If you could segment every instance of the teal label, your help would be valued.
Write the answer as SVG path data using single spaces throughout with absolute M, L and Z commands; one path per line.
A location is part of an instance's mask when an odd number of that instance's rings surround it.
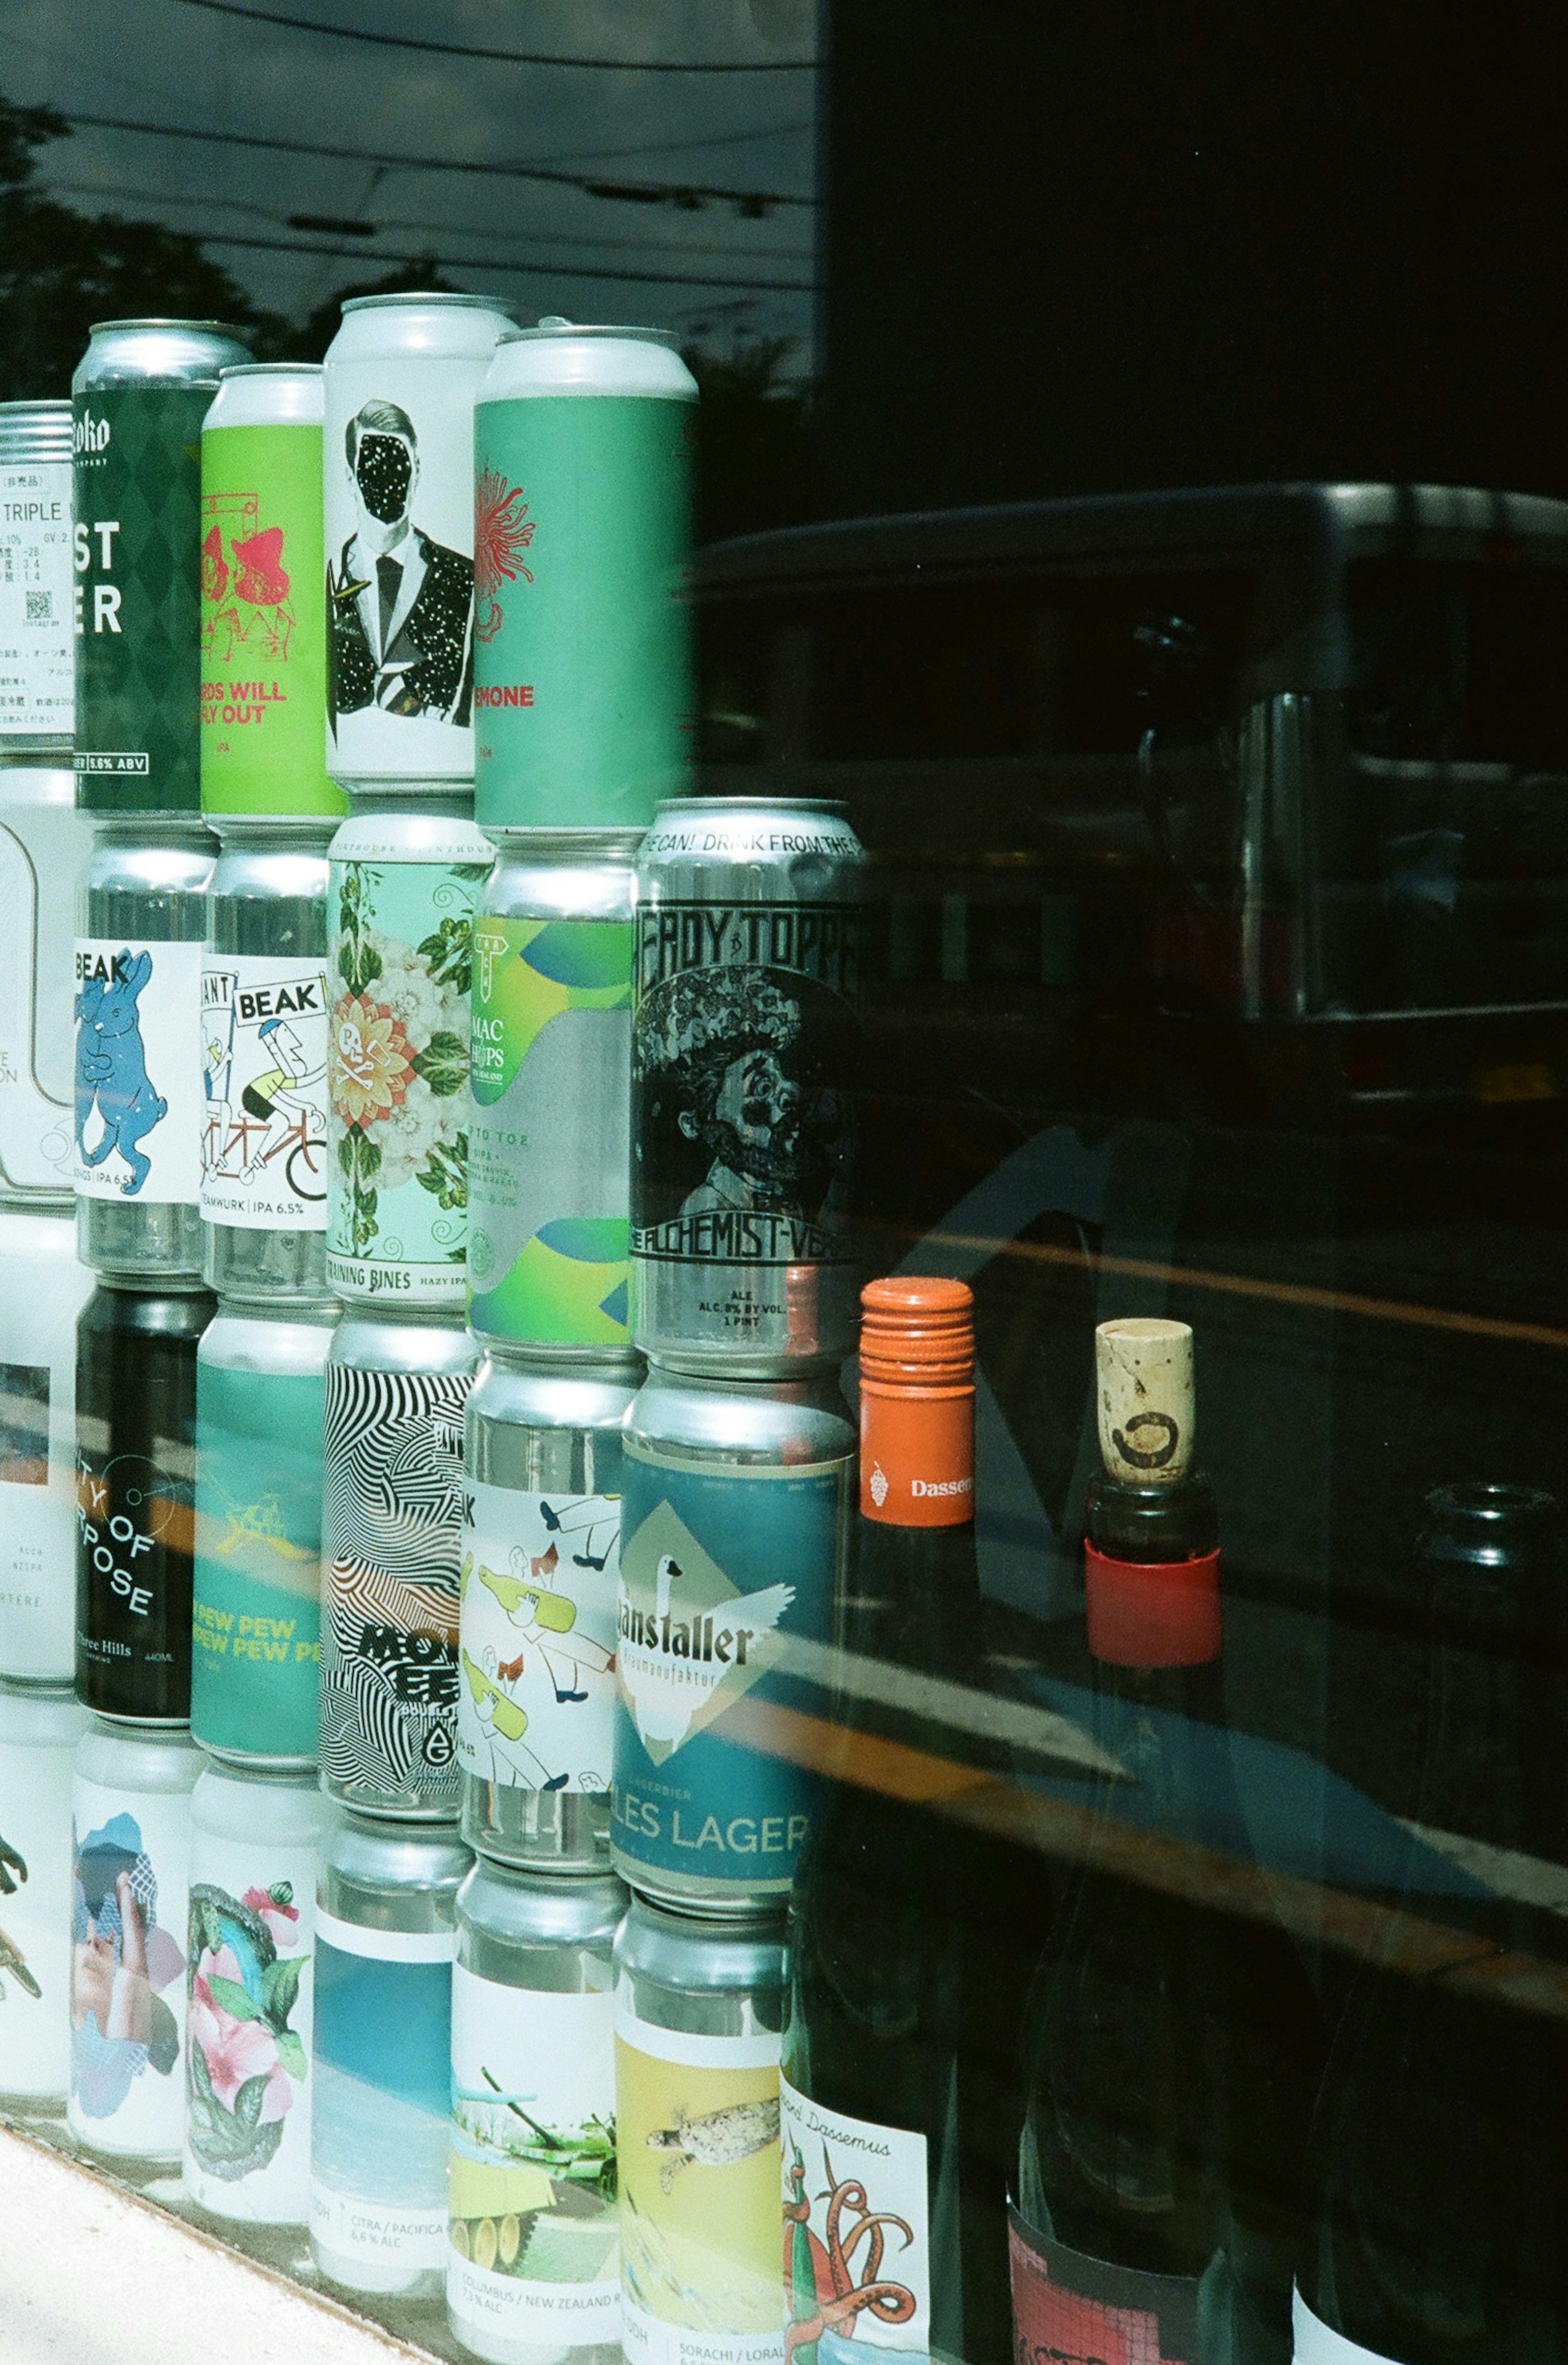
M 201 667 L 199 536 L 201 426 L 214 395 L 210 386 L 99 387 L 75 397 L 73 478 L 76 659 L 75 765 L 82 803 L 88 811 L 198 811 Z
M 216 1752 L 314 1762 L 318 1733 L 323 1393 L 322 1374 L 269 1373 L 218 1366 L 197 1360 L 196 1541 L 192 1736 Z
M 687 789 L 694 715 L 690 616 L 687 590 L 694 405 L 676 399 L 638 397 L 543 397 L 482 403 L 476 408 L 475 642 L 476 818 L 494 826 L 641 827 L 650 823 L 657 801 Z
M 624 1449 L 613 1827 L 616 1848 L 626 1860 L 690 1880 L 787 1888 L 809 1833 L 812 1781 L 770 1720 L 802 1676 L 796 1642 L 826 1643 L 846 1519 L 848 1460 L 777 1469 L 703 1469 L 629 1442 Z
M 465 1293 L 470 1100 L 468 1070 L 472 920 L 484 863 L 349 861 L 332 863 L 329 1082 L 331 1108 L 327 1254 L 328 1282 L 344 1296 L 462 1307 Z
M 472 1327 L 485 1335 L 519 1342 L 614 1347 L 628 1341 L 632 924 L 620 921 L 486 917 L 475 922 L 468 1254 Z

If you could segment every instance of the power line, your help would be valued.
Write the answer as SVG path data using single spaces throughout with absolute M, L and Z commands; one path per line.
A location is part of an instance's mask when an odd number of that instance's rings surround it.
M 814 207 L 818 200 L 810 196 L 693 185 L 650 185 L 644 190 L 613 191 L 588 174 L 562 172 L 527 164 L 395 155 L 294 140 L 108 118 L 70 109 L 65 118 L 73 128 L 99 128 L 161 137 L 357 162 L 397 168 L 508 177 L 573 188 L 584 193 L 656 197 L 677 204 L 692 199 L 710 199 L 767 208 L 778 206 Z
M 511 51 L 358 29 L 312 19 L 280 15 L 239 4 L 239 0 L 181 0 L 181 4 L 225 16 L 367 44 L 454 57 L 590 71 L 705 74 L 761 73 L 815 71 L 816 60 L 711 62 L 618 60 Z
M 414 265 L 430 264 L 443 268 L 539 276 L 570 277 L 738 289 L 752 292 L 816 293 L 815 283 L 718 277 L 697 272 L 655 272 L 498 257 L 476 258 L 435 255 L 428 252 L 413 254 L 390 253 L 381 249 L 371 252 L 362 246 L 331 246 L 241 237 L 217 232 L 201 234 L 200 243 L 245 249 L 354 260 L 362 263 Z

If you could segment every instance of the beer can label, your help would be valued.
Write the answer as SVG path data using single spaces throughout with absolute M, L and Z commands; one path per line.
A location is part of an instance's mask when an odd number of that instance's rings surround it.
M 314 1762 L 317 1753 L 319 1664 L 323 1375 L 235 1369 L 197 1359 L 196 1545 L 191 1719 L 194 1738 L 219 1754 Z
M 190 1794 L 143 1793 L 78 1778 L 73 1792 L 70 2085 L 68 2116 L 72 2132 L 90 2147 L 117 2155 L 178 2158 L 182 2143 Z
M 201 1048 L 204 1091 L 200 1202 L 204 1221 L 245 1228 L 318 1232 L 326 1228 L 328 1180 L 328 983 L 325 961 L 287 960 L 266 955 L 228 955 L 206 951 L 201 974 Z
M 76 667 L 74 762 L 83 806 L 89 811 L 196 812 L 199 808 L 199 725 L 201 671 L 199 568 L 200 437 L 203 419 L 214 398 L 211 386 L 97 387 L 73 398 L 73 471 Z
M 76 883 L 93 848 L 89 825 L 72 805 L 27 801 L 6 792 L 26 783 L 27 774 L 0 771 L 0 941 L 8 950 L 0 970 L 0 1178 L 17 1191 L 63 1194 L 72 1190 L 76 1159 L 73 1130 L 76 1038 L 73 902 Z
M 930 2348 L 930 2274 L 926 2137 L 921 2133 L 881 2125 L 823 2107 L 785 2080 L 780 2082 L 785 2311 L 796 2347 L 807 2348 L 831 2330 L 875 2355 L 928 2358 Z M 824 2315 L 824 2300 L 834 2304 L 831 2325 Z
M 305 1847 L 218 1837 L 198 1828 L 192 1834 L 186 2017 L 186 2109 L 184 2170 L 186 2191 L 197 2204 L 231 2222 L 304 2225 L 308 2217 L 315 1855 Z
M 481 2356 L 486 2334 L 509 2341 L 536 2341 L 556 2354 L 586 2343 L 619 2343 L 621 2313 L 616 2169 L 613 1994 L 521 1990 L 484 1978 L 459 1964 L 454 1971 L 447 2305 L 458 2325 L 474 2326 Z
M 35 1222 L 25 1218 L 14 1234 L 11 1217 L 0 1214 L 0 1667 L 8 1677 L 69 1684 L 73 1671 L 76 1530 L 75 1324 L 95 1277 L 76 1261 L 69 1218 L 45 1245 Z
M 524 1343 L 614 1347 L 629 1343 L 629 1111 L 633 932 L 630 921 L 485 917 L 474 922 L 468 1266 L 471 1325 L 485 1335 Z
M 660 800 L 685 792 L 692 758 L 695 703 L 687 580 L 695 405 L 678 399 L 617 396 L 545 397 L 482 402 L 475 410 L 476 817 L 491 826 L 645 827 Z
M 74 699 L 74 644 L 73 628 L 72 468 L 68 460 L 0 464 L 0 736 L 72 736 Z
M 616 2027 L 616 2122 L 620 2158 L 625 2356 L 640 2365 L 688 2365 L 698 2352 L 715 2365 L 781 2365 L 785 2353 L 779 2292 L 779 2041 L 777 2035 L 709 2036 L 655 2027 L 630 2015 L 619 1996 Z
M 447 2254 L 446 2175 L 451 2100 L 450 2034 L 454 1934 L 451 1930 L 415 1933 L 362 1928 L 318 1909 L 316 1924 L 310 2202 L 310 2235 L 350 2279 L 359 2267 L 367 2290 L 396 2288 L 398 2280 L 443 2268 Z
M 612 1757 L 621 1502 L 617 1496 L 534 1493 L 465 1479 L 457 1754 L 464 1772 L 484 1781 L 528 1790 L 608 1792 Z
M 465 1290 L 472 920 L 484 863 L 352 861 L 332 864 L 329 1081 L 332 1123 L 328 1211 L 327 1271 L 330 1287 L 346 1297 L 462 1308 Z
M 339 814 L 347 803 L 325 769 L 326 640 L 321 509 L 322 434 L 317 425 L 296 423 L 207 429 L 202 437 L 200 521 L 201 802 L 207 813 L 264 815 Z
M 75 1733 L 86 1720 L 70 1700 L 56 1709 L 61 1739 L 43 1739 L 32 1719 L 17 1724 L 14 1704 L 0 1700 L 0 1797 L 8 1884 L 3 1923 L 9 1950 L 0 1977 L 5 1988 L 5 2030 L 0 2050 L 0 2095 L 62 2098 L 68 2090 L 70 2063 L 73 1888 L 72 1793 Z
M 612 1836 L 625 1860 L 682 1878 L 781 1889 L 789 1885 L 808 1834 L 813 1785 L 784 1732 L 783 1694 L 789 1687 L 790 1643 L 798 1638 L 825 1642 L 846 1514 L 847 1461 L 776 1468 L 704 1471 L 628 1439 L 623 1452 L 622 1546 L 618 1624 L 618 1687 Z
M 195 1205 L 200 1192 L 203 1093 L 198 1038 L 202 946 L 106 937 L 76 940 L 75 1190 L 87 1198 Z
M 94 1402 L 97 1391 L 79 1384 L 76 1681 L 79 1694 L 87 1705 L 106 1713 L 182 1722 L 189 1714 L 194 1537 L 191 1426 L 179 1440 L 155 1436 L 136 1418 L 136 1407 Z M 123 1367 L 103 1375 L 122 1384 L 134 1376 Z
M 330 1362 L 326 1371 L 320 1755 L 324 1771 L 349 1802 L 457 1812 L 461 1785 L 456 1755 L 462 1461 L 468 1375 L 366 1371 Z

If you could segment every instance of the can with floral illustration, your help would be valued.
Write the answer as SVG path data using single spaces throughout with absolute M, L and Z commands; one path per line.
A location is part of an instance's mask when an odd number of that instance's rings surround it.
M 305 2225 L 308 2215 L 311 2023 L 316 1884 L 332 1811 L 313 1780 L 208 1766 L 192 1794 L 188 1935 L 184 2180 L 188 2198 L 212 2216 L 238 2224 Z
M 328 1283 L 344 1300 L 461 1311 L 465 1295 L 472 920 L 495 854 L 471 819 L 471 798 L 419 790 L 360 797 L 330 846 L 330 930 Z

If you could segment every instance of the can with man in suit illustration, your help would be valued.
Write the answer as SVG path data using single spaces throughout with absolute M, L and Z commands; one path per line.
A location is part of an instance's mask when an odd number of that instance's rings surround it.
M 464 1427 L 477 1348 L 462 1324 L 435 1317 L 384 1320 L 351 1310 L 339 1324 L 326 1366 L 322 1548 L 320 1760 L 324 1788 L 345 1804 L 368 1813 L 420 1821 L 456 1820 L 461 1800 L 456 1734 Z
M 323 467 L 328 642 L 328 770 L 343 786 L 425 781 L 472 784 L 475 620 L 473 432 L 475 399 L 499 337 L 515 324 L 486 297 L 454 292 L 416 292 L 365 296 L 344 302 L 341 326 L 326 354 Z

